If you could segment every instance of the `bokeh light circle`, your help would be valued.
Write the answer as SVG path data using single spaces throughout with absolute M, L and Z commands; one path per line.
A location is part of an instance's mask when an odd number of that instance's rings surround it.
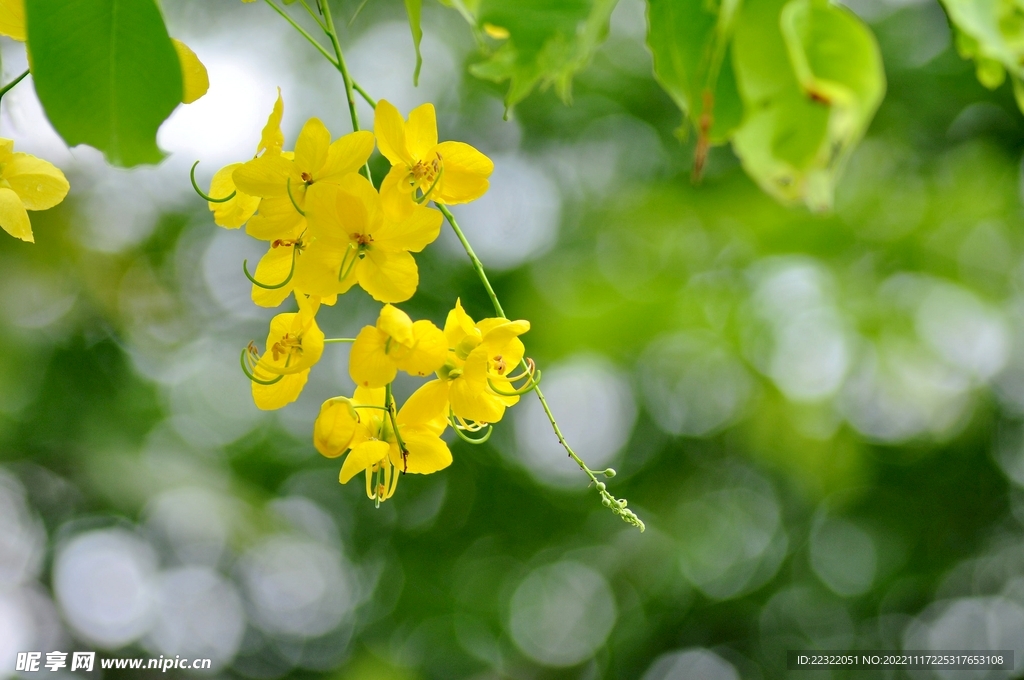
M 151 547 L 136 535 L 125 529 L 113 528 L 83 533 L 73 538 L 58 552 L 53 571 L 53 588 L 65 619 L 79 636 L 101 648 L 116 649 L 136 640 L 147 631 L 151 623 L 155 603 L 153 586 L 156 567 L 156 557 Z
M 545 666 L 558 667 L 574 666 L 591 657 L 607 638 L 617 618 L 617 609 L 614 596 L 606 579 L 601 574 L 589 567 L 575 561 L 563 561 L 536 569 L 527 575 L 514 592 L 510 604 L 509 632 L 518 648 L 531 659 Z

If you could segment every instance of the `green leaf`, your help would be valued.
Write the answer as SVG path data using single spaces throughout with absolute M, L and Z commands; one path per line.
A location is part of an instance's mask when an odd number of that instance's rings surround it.
M 182 99 L 183 89 L 181 67 L 158 8 L 153 0 L 26 0 L 25 4 L 34 83 L 40 100 L 51 123 L 68 145 L 88 144 L 102 151 L 110 163 L 125 167 L 161 161 L 163 155 L 156 143 L 156 131 Z
M 418 80 L 422 64 L 422 58 L 420 48 L 422 37 L 421 18 L 422 4 L 422 0 L 405 0 L 405 5 L 408 17 L 414 45 L 416 56 L 416 64 L 413 77 L 414 86 L 418 86 Z
M 748 0 L 737 22 L 733 46 L 734 63 L 740 93 L 748 115 L 733 137 L 734 148 L 749 175 L 766 191 L 786 203 L 804 203 L 813 210 L 826 210 L 831 207 L 837 178 L 852 151 L 865 132 L 885 92 L 885 79 L 879 49 L 869 29 L 847 9 L 818 0 Z
M 709 144 L 724 143 L 742 120 L 743 108 L 736 85 L 729 52 L 729 43 L 733 23 L 739 8 L 740 0 L 723 0 L 720 4 L 711 5 L 701 2 L 681 2 L 677 0 L 648 0 L 648 30 L 647 43 L 653 55 L 655 78 L 677 104 L 698 134 L 694 173 L 699 174 Z M 680 127 L 680 137 L 685 137 L 688 127 Z
M 478 77 L 498 82 L 510 81 L 505 98 L 506 111 L 524 98 L 535 88 L 552 86 L 563 101 L 570 102 L 572 77 L 589 63 L 592 53 L 607 35 L 610 16 L 617 0 L 520 0 L 513 3 L 506 0 L 482 0 L 476 14 L 477 26 L 490 40 L 486 45 L 499 41 L 499 45 L 490 52 L 487 59 L 470 67 L 470 71 Z
M 975 60 L 978 80 L 987 88 L 994 89 L 1003 84 L 1007 70 L 1015 82 L 1024 77 L 1024 16 L 1014 0 L 941 0 L 956 34 L 956 45 L 961 57 Z

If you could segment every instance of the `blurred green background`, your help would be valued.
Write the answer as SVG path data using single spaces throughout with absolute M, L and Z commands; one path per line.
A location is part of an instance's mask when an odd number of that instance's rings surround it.
M 65 168 L 73 191 L 59 208 L 33 215 L 37 244 L 0 240 L 0 675 L 12 675 L 16 651 L 97 650 L 101 655 L 210 657 L 218 676 L 259 679 L 321 677 L 342 680 L 633 678 L 668 680 L 784 677 L 786 649 L 1013 649 L 1024 662 L 1024 277 L 1021 161 L 1024 125 L 1008 85 L 989 93 L 951 46 L 949 25 L 935 0 L 858 0 L 850 5 L 876 31 L 890 83 L 885 101 L 840 183 L 833 215 L 783 208 L 753 185 L 727 147 L 713 149 L 701 185 L 689 181 L 693 142 L 675 137 L 681 114 L 652 78 L 642 1 L 619 0 L 609 38 L 575 82 L 572 106 L 536 91 L 502 121 L 504 88 L 466 73 L 478 54 L 459 15 L 431 2 L 424 7 L 423 74 L 412 88 L 413 49 L 401 2 L 335 3 L 353 77 L 404 112 L 427 100 L 436 103 L 442 138 L 471 142 L 496 161 L 490 193 L 455 212 L 492 276 L 507 313 L 534 324 L 524 339 L 567 437 L 593 468 L 616 467 L 610 486 L 648 525 L 642 535 L 607 512 L 559 447 L 535 399 L 524 398 L 480 448 L 453 441 L 454 465 L 435 476 L 402 478 L 396 496 L 376 510 L 358 485 L 337 485 L 338 462 L 321 458 L 311 446 L 311 427 L 322 399 L 351 392 L 345 346 L 330 345 L 298 402 L 274 414 L 256 410 L 236 357 L 250 339 L 263 343 L 271 311 L 253 307 L 240 263 L 261 251 L 244 233 L 219 229 L 188 185 L 187 168 L 199 158 L 201 185 L 223 164 L 248 158 L 280 85 L 289 146 L 305 118 L 318 115 L 337 136 L 350 130 L 339 76 L 264 4 L 165 2 L 170 32 L 190 45 L 210 69 L 211 93 L 164 124 L 159 141 L 171 155 L 161 166 L 127 171 L 108 168 L 97 151 L 62 147 L 26 84 L 4 97 L 0 134 Z M 491 315 L 488 301 L 456 240 L 446 232 L 418 258 L 422 285 L 405 310 L 440 324 L 458 296 L 475 318 Z M 350 336 L 375 319 L 380 305 L 356 290 L 319 315 L 326 334 Z M 5 73 L 25 68 L 21 46 L 3 44 Z M 837 677 L 903 677 L 862 671 Z M 400 383 L 401 399 L 418 383 Z

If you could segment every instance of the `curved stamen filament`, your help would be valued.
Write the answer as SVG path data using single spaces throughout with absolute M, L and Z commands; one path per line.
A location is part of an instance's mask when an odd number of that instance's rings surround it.
M 284 375 L 279 375 L 275 378 L 270 380 L 266 380 L 258 378 L 254 375 L 255 367 L 249 365 L 255 352 L 251 346 L 243 349 L 240 358 L 240 363 L 244 374 L 253 382 L 262 385 L 271 385 L 275 384 L 283 379 Z
M 295 272 L 296 264 L 297 248 L 292 245 L 292 261 L 289 273 L 285 280 L 277 284 L 265 284 L 255 279 L 253 275 L 248 272 L 247 265 L 247 260 L 243 260 L 243 272 L 246 277 L 253 285 L 266 290 L 273 290 L 282 288 L 288 284 L 292 279 Z
M 228 201 L 235 197 L 238 191 L 232 191 L 231 195 L 221 198 L 214 198 L 208 195 L 201 190 L 198 185 L 195 178 L 195 169 L 200 161 L 197 160 L 193 165 L 190 171 L 190 178 L 192 186 L 198 195 L 209 202 L 214 203 L 223 203 Z
M 488 385 L 492 391 L 501 396 L 521 396 L 535 390 L 539 385 L 541 380 L 542 374 L 540 370 L 533 367 L 533 361 L 529 360 L 533 370 L 527 371 L 517 376 L 506 378 L 510 383 L 517 380 L 527 377 L 529 381 L 521 386 L 510 391 L 502 390 L 495 385 L 491 378 L 487 379 Z
M 474 432 L 478 432 L 489 425 L 485 423 L 470 422 L 457 415 L 449 408 L 449 421 L 453 426 L 463 431 Z
M 287 177 L 286 186 L 288 196 L 292 203 L 294 208 L 303 218 L 306 214 L 298 205 L 292 193 L 291 186 L 291 178 Z
M 478 445 L 482 444 L 488 441 L 493 431 L 493 426 L 489 424 L 485 426 L 478 424 L 474 426 L 468 426 L 464 427 L 458 423 L 466 423 L 460 418 L 456 421 L 456 416 L 450 412 L 449 417 L 449 422 L 458 437 L 469 444 Z M 469 437 L 463 431 L 478 432 L 486 427 L 486 433 L 482 436 L 478 438 Z
M 508 376 L 505 378 L 511 382 L 516 382 L 525 377 L 532 376 L 536 369 L 536 364 L 532 358 L 527 357 L 524 360 L 525 367 L 523 372 L 515 376 Z

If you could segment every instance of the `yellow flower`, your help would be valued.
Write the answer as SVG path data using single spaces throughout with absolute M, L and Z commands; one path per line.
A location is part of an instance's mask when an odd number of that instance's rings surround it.
M 24 0 L 0 0 L 0 35 L 8 36 L 15 40 L 24 42 L 26 38 Z
M 256 365 L 253 374 L 257 380 L 252 383 L 253 398 L 258 408 L 265 410 L 278 409 L 296 400 L 307 380 L 310 369 L 321 357 L 324 347 L 324 335 L 316 323 L 315 316 L 320 304 L 319 299 L 296 295 L 299 312 L 279 314 L 272 319 L 265 352 Z
M 385 390 L 358 387 L 351 400 L 334 399 L 324 403 L 314 429 L 314 443 L 326 457 L 335 457 L 347 449 L 348 453 L 339 475 L 339 481 L 344 485 L 360 472 L 365 472 L 366 490 L 369 499 L 379 502 L 386 500 L 394 494 L 400 473 L 429 474 L 445 468 L 452 463 L 451 451 L 441 437 L 447 424 L 445 418 L 419 390 L 412 395 L 396 416 L 398 430 L 396 434 L 390 415 L 383 407 L 385 403 Z M 352 435 L 346 443 L 342 443 L 350 430 Z M 398 440 L 406 447 L 403 452 Z
M 296 142 L 294 156 L 267 153 L 244 164 L 233 172 L 234 183 L 245 193 L 263 198 L 274 203 L 273 215 L 279 222 L 296 221 L 304 207 L 309 188 L 318 183 L 336 184 L 347 175 L 355 172 L 366 162 L 373 150 L 374 138 L 369 131 L 360 131 L 345 135 L 332 143 L 330 133 L 319 119 L 311 118 L 304 125 Z M 291 208 L 290 214 L 284 208 Z
M 431 103 L 424 104 L 410 113 L 408 122 L 404 121 L 396 108 L 385 100 L 380 100 L 376 108 L 374 128 L 379 149 L 393 167 L 381 185 L 381 193 L 389 204 L 404 209 L 414 200 L 421 203 L 429 199 L 441 204 L 456 204 L 472 201 L 484 194 L 489 186 L 488 178 L 493 170 L 493 163 L 489 158 L 467 143 L 449 141 L 438 144 L 435 109 Z
M 205 95 L 209 87 L 209 79 L 207 70 L 194 52 L 184 43 L 172 37 L 171 41 L 177 53 L 182 72 L 183 90 L 182 104 L 190 104 Z
M 393 381 L 399 369 L 415 376 L 426 376 L 438 370 L 445 362 L 448 352 L 448 346 L 444 334 L 432 322 L 425 320 L 413 322 L 408 315 L 388 303 L 383 307 L 375 326 L 366 326 L 361 330 L 352 346 L 349 361 L 350 376 L 358 386 L 380 388 Z
M 368 180 L 352 172 L 336 185 L 318 183 L 309 188 L 307 216 L 309 225 L 309 244 L 302 256 L 303 266 L 295 273 L 296 289 L 323 298 L 344 293 L 357 283 L 376 300 L 387 303 L 407 301 L 414 293 L 419 281 L 418 269 L 411 252 L 418 252 L 438 237 L 442 218 L 438 211 L 417 205 L 401 216 L 386 214 L 381 205 L 381 199 Z
M 27 154 L 13 151 L 14 141 L 0 138 L 0 226 L 11 235 L 24 241 L 35 242 L 27 210 L 46 210 L 60 203 L 69 191 L 69 184 L 63 173 L 49 162 Z
M 258 239 L 270 241 L 270 247 L 260 260 L 252 276 L 259 284 L 253 283 L 251 297 L 255 304 L 265 307 L 277 307 L 296 290 L 294 272 L 303 266 L 302 255 L 306 247 L 305 237 L 307 229 L 307 223 L 304 217 L 297 222 L 265 231 L 251 229 L 252 222 L 246 231 Z M 322 302 L 332 304 L 336 301 L 332 298 Z
M 230 229 L 238 228 L 249 221 L 260 206 L 260 197 L 238 190 L 233 179 L 233 174 L 236 169 L 242 167 L 243 163 L 235 163 L 224 167 L 215 174 L 211 182 L 209 195 L 213 197 L 222 197 L 229 196 L 234 192 L 234 197 L 224 202 L 212 202 L 208 204 L 217 225 Z M 278 96 L 264 128 L 256 152 L 257 157 L 262 153 L 280 154 L 284 143 L 284 137 L 280 126 L 283 115 L 283 100 L 278 87 Z
M 457 300 L 455 308 L 448 315 L 444 331 L 448 345 L 452 350 L 445 365 L 438 371 L 438 379 L 425 384 L 420 390 L 431 399 L 434 406 L 447 414 L 449 406 L 456 418 L 481 424 L 500 422 L 506 408 L 518 402 L 519 396 L 498 393 L 516 391 L 509 377 L 521 363 L 525 349 L 518 337 L 529 330 L 530 324 L 525 320 L 512 321 L 502 318 L 491 318 L 475 323 Z

